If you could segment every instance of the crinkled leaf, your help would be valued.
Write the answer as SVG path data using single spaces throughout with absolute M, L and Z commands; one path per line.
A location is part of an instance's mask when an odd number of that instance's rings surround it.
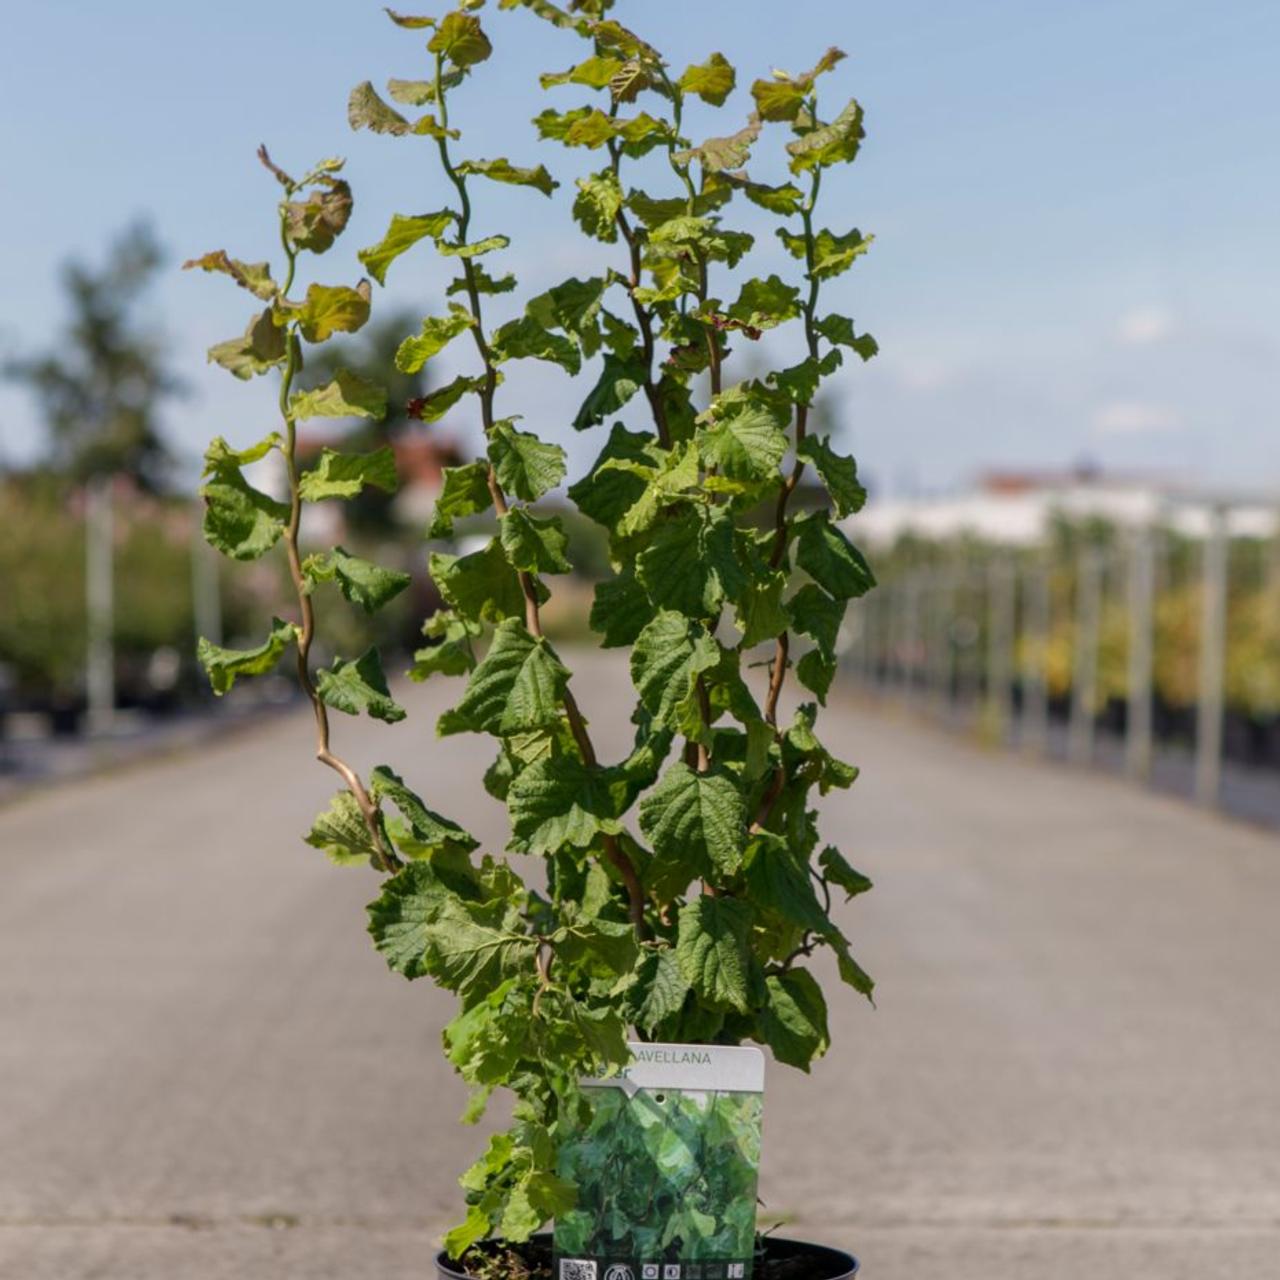
M 219 272 L 226 275 L 260 299 L 269 301 L 276 296 L 277 286 L 271 276 L 269 263 L 247 263 L 229 257 L 225 250 L 217 250 L 183 263 L 183 270 L 199 268 L 206 272 Z
M 532 316 L 526 315 L 501 326 L 492 334 L 490 345 L 495 362 L 500 363 L 512 359 L 534 358 L 557 364 L 573 375 L 578 373 L 581 361 L 577 345 L 565 336 L 552 332 Z
M 306 501 L 353 497 L 370 485 L 392 494 L 398 485 L 394 452 L 388 445 L 364 454 L 346 454 L 324 447 L 315 466 L 303 473 L 299 482 L 299 494 Z
M 349 553 L 339 545 L 332 551 L 316 557 L 309 557 L 304 566 L 309 581 L 315 583 L 335 581 L 345 598 L 369 614 L 373 614 L 410 585 L 411 576 L 404 572 L 386 568 Z
M 851 318 L 833 313 L 817 321 L 815 327 L 821 335 L 833 344 L 846 346 L 854 350 L 865 362 L 874 357 L 879 349 L 876 340 L 869 334 L 857 334 Z
M 272 309 L 268 308 L 251 319 L 243 337 L 216 344 L 208 349 L 207 356 L 209 362 L 219 364 L 239 379 L 246 380 L 266 372 L 282 363 L 286 354 L 286 337 L 284 329 L 276 324 Z
M 258 460 L 280 439 L 273 434 L 253 449 L 238 453 L 229 449 L 221 437 L 215 438 L 206 454 L 206 481 L 199 490 L 206 504 L 203 526 L 204 537 L 215 548 L 234 559 L 245 561 L 259 558 L 272 548 L 282 535 L 291 510 L 288 504 L 280 502 L 248 484 L 241 473 L 240 466 Z
M 370 81 L 364 81 L 351 91 L 348 104 L 348 118 L 351 128 L 356 130 L 367 128 L 377 133 L 400 135 L 408 134 L 411 127 L 408 121 L 385 102 L 378 94 Z
M 687 166 L 696 159 L 706 173 L 718 173 L 722 171 L 741 169 L 748 161 L 752 147 L 759 136 L 761 128 L 759 121 L 754 121 L 730 136 L 710 138 L 696 147 L 675 152 L 671 159 L 678 165 Z
M 395 723 L 405 718 L 406 713 L 390 696 L 377 648 L 371 647 L 358 660 L 335 659 L 333 666 L 317 672 L 315 680 L 317 692 L 326 705 L 347 714 L 358 715 L 363 712 L 385 723 Z
M 622 829 L 617 817 L 629 799 L 626 779 L 616 773 L 588 766 L 574 756 L 553 756 L 534 763 L 515 776 L 508 793 L 508 805 L 513 830 L 527 853 L 547 856 L 566 844 L 576 848 L 587 848 L 601 832 L 616 833 Z
M 660 525 L 650 545 L 636 560 L 637 574 L 655 605 L 694 617 L 706 617 L 716 614 L 726 599 L 736 597 L 744 587 L 745 576 L 735 550 L 733 518 L 725 508 L 699 508 Z
M 439 20 L 435 32 L 427 46 L 428 52 L 441 54 L 457 68 L 464 69 L 488 59 L 492 52 L 492 46 L 475 15 L 459 11 L 452 11 Z
M 654 618 L 654 611 L 646 593 L 635 577 L 633 567 L 628 564 L 619 575 L 596 584 L 589 622 L 592 629 L 601 635 L 603 648 L 627 646 L 633 644 L 643 629 Z
M 759 1021 L 761 1037 L 779 1061 L 807 1072 L 812 1061 L 825 1053 L 830 1043 L 825 999 L 818 983 L 807 970 L 793 968 L 766 978 L 766 999 Z
M 488 452 L 499 482 L 504 491 L 526 501 L 534 501 L 563 481 L 566 466 L 564 450 L 559 446 L 542 441 L 535 435 L 517 430 L 508 422 L 498 422 L 491 435 Z
M 415 792 L 405 784 L 402 778 L 386 765 L 376 766 L 370 775 L 370 792 L 374 799 L 380 802 L 388 801 L 397 808 L 407 823 L 416 847 L 412 851 L 414 856 L 426 856 L 446 851 L 459 851 L 466 854 L 479 847 L 479 841 L 454 822 L 429 809 Z
M 816 128 L 787 144 L 787 150 L 791 156 L 791 170 L 797 174 L 839 163 L 852 162 L 856 157 L 865 134 L 863 124 L 863 110 L 856 100 L 851 100 L 833 122 Z
M 510 509 L 500 520 L 500 539 L 509 561 L 516 569 L 534 573 L 568 574 L 572 568 L 565 556 L 568 540 L 559 517 L 535 517 L 522 507 Z
M 513 166 L 506 158 L 492 160 L 461 161 L 456 170 L 463 175 L 479 175 L 501 183 L 533 187 L 549 197 L 559 184 L 552 177 L 544 165 L 528 168 Z
M 454 221 L 456 216 L 453 211 L 445 209 L 434 213 L 412 216 L 393 214 L 387 231 L 378 243 L 360 251 L 358 259 L 379 283 L 385 285 L 386 272 L 391 262 L 426 236 L 438 241 Z
M 289 403 L 289 414 L 296 422 L 316 417 L 344 418 L 359 417 L 381 420 L 386 414 L 387 402 L 386 391 L 383 386 L 345 369 L 339 369 L 333 379 L 320 388 L 294 394 Z
M 618 233 L 616 218 L 622 207 L 623 195 L 617 176 L 607 169 L 600 173 L 577 180 L 578 193 L 572 207 L 573 216 L 586 234 L 603 242 L 615 243 Z
M 830 657 L 834 655 L 837 638 L 846 608 L 845 601 L 833 599 L 816 584 L 809 583 L 800 588 L 786 606 L 792 625 L 796 631 L 813 639 L 821 651 Z
M 334 796 L 327 810 L 316 818 L 304 839 L 306 843 L 322 851 L 337 865 L 354 865 L 378 859 L 380 852 L 371 835 L 355 796 L 348 790 L 342 790 Z
M 719 648 L 713 636 L 705 629 L 679 613 L 664 611 L 657 614 L 636 637 L 630 660 L 631 675 L 642 705 L 653 717 L 654 723 L 691 736 L 698 731 L 701 718 L 695 695 L 695 682 L 698 676 L 713 669 L 719 660 Z
M 367 322 L 370 314 L 370 287 L 367 281 L 361 281 L 355 288 L 314 284 L 308 287 L 303 303 L 290 305 L 288 314 L 297 321 L 301 332 L 306 341 L 314 344 L 323 342 L 336 332 L 356 332 Z
M 230 690 L 238 677 L 264 674 L 274 668 L 288 646 L 296 640 L 298 633 L 296 624 L 285 622 L 278 618 L 273 618 L 270 634 L 261 646 L 247 650 L 233 650 L 214 645 L 204 638 L 200 639 L 197 650 L 198 659 L 206 671 L 215 694 L 222 695 Z
M 780 571 L 772 571 L 750 580 L 745 594 L 737 603 L 735 622 L 742 634 L 742 646 L 749 648 L 776 637 L 790 626 L 790 619 L 781 599 L 787 584 L 786 574 Z
M 676 958 L 682 973 L 698 997 L 713 1008 L 730 1009 L 746 1014 L 762 989 L 760 974 L 750 951 L 751 909 L 748 904 L 733 898 L 700 896 L 682 906 L 679 913 Z
M 857 464 L 853 457 L 835 453 L 824 438 L 809 435 L 797 448 L 797 455 L 813 465 L 827 487 L 838 517 L 844 518 L 862 509 L 866 499 L 866 491 L 857 479 Z
M 311 192 L 305 201 L 289 201 L 284 205 L 286 237 L 296 248 L 319 254 L 326 252 L 347 226 L 353 207 L 351 188 L 346 182 L 325 176 L 320 188 Z
M 735 70 L 720 52 L 714 52 L 704 63 L 691 65 L 684 71 L 677 82 L 677 86 L 683 93 L 692 93 L 713 106 L 721 107 L 736 84 Z
M 500 736 L 555 727 L 563 715 L 563 697 L 569 674 L 545 639 L 531 635 L 519 619 L 509 617 L 497 626 L 490 649 L 471 675 L 463 700 L 440 720 L 440 733 L 483 732 Z
M 599 379 L 579 409 L 573 424 L 576 430 L 583 430 L 603 422 L 608 416 L 617 412 L 634 397 L 643 384 L 645 372 L 643 361 L 639 358 L 621 358 L 606 352 Z
M 640 825 L 652 844 L 655 858 L 685 862 L 692 860 L 693 864 L 724 877 L 733 876 L 741 866 L 745 841 L 746 811 L 739 788 L 731 775 L 714 768 L 700 774 L 679 760 L 664 773 L 654 788 L 644 796 L 640 806 Z
M 477 461 L 458 467 L 444 468 L 442 489 L 435 502 L 433 517 L 426 536 L 433 538 L 446 538 L 452 536 L 454 520 L 483 512 L 489 509 L 492 499 L 488 483 L 488 465 L 483 461 Z
M 495 538 L 482 549 L 461 557 L 433 552 L 428 560 L 431 578 L 447 603 L 466 620 L 496 622 L 506 618 L 524 617 L 525 602 L 516 571 L 509 564 L 499 541 Z
M 646 481 L 642 476 L 605 465 L 614 462 L 631 462 L 641 465 L 652 463 L 647 450 L 652 438 L 651 433 L 631 432 L 619 423 L 612 428 L 609 439 L 588 474 L 569 488 L 569 495 L 582 513 L 606 528 L 612 527 L 640 498 L 646 488 Z
M 474 318 L 466 308 L 456 304 L 450 304 L 449 314 L 443 317 L 427 317 L 423 319 L 421 332 L 404 340 L 397 350 L 395 360 L 397 368 L 403 373 L 410 374 L 419 372 L 427 361 L 444 349 L 453 339 L 473 326 Z
M 712 423 L 699 433 L 698 445 L 705 464 L 719 467 L 722 474 L 731 479 L 747 481 L 763 480 L 775 475 L 788 449 L 788 440 L 784 429 L 788 418 L 788 405 L 761 398 L 730 406 L 723 414 L 715 404 L 708 413 Z
M 872 881 L 852 867 L 840 852 L 833 846 L 826 846 L 818 858 L 819 866 L 825 879 L 830 883 L 844 890 L 847 900 L 870 890 L 873 886 Z
M 455 244 L 442 241 L 437 244 L 438 251 L 442 256 L 473 259 L 507 247 L 511 244 L 508 236 L 497 234 L 469 244 Z
M 831 524 L 825 512 L 810 514 L 797 522 L 797 562 L 829 595 L 841 601 L 863 595 L 875 585 L 874 575 L 862 554 L 849 541 L 842 531 Z
M 744 282 L 738 298 L 728 309 L 727 315 L 740 323 L 754 329 L 769 329 L 800 315 L 800 292 L 798 288 L 787 284 L 774 273 L 766 279 L 751 279 Z

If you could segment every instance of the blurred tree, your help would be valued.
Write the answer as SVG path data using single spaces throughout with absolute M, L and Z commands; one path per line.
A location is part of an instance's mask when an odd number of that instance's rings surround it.
M 181 384 L 166 369 L 162 345 L 136 318 L 137 309 L 161 262 L 161 252 L 148 225 L 137 222 L 116 239 L 100 271 L 73 260 L 62 271 L 71 314 L 67 328 L 55 347 L 42 354 L 9 362 L 5 375 L 28 386 L 37 400 L 49 433 L 49 459 L 56 469 L 79 483 L 98 476 L 126 474 L 145 489 L 160 489 L 166 480 L 171 458 L 158 429 L 158 409 L 164 399 L 178 392 Z

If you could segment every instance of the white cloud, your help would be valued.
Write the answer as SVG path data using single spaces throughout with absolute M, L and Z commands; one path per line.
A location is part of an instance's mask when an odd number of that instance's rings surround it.
M 1123 345 L 1140 346 L 1151 345 L 1163 341 L 1173 332 L 1175 321 L 1171 311 L 1157 306 L 1147 306 L 1134 309 L 1124 314 L 1119 320 L 1116 331 L 1118 340 Z
M 1116 401 L 1102 406 L 1094 416 L 1093 426 L 1096 434 L 1105 436 L 1152 434 L 1167 432 L 1181 427 L 1181 419 L 1175 410 L 1163 405 L 1132 401 Z

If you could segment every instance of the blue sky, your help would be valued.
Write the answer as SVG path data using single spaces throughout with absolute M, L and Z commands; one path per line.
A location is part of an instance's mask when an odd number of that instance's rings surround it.
M 829 302 L 878 336 L 885 354 L 866 368 L 847 366 L 832 390 L 834 421 L 881 492 L 915 492 L 956 486 L 985 467 L 1055 467 L 1088 458 L 1113 468 L 1250 486 L 1279 483 L 1280 181 L 1279 6 L 1272 0 L 1227 0 L 1213 7 L 1174 0 L 702 0 L 619 0 L 618 17 L 661 41 L 677 68 L 719 48 L 739 67 L 738 115 L 747 111 L 746 83 L 772 66 L 803 70 L 832 42 L 851 55 L 825 83 L 834 108 L 855 94 L 867 110 L 868 139 L 858 163 L 824 187 L 824 221 L 877 234 L 873 252 L 829 290 Z M 70 254 L 97 259 L 114 231 L 138 214 L 150 216 L 173 260 L 153 302 L 191 396 L 168 414 L 170 438 L 192 457 L 211 433 L 247 441 L 272 425 L 269 387 L 243 385 L 204 364 L 204 348 L 243 329 L 247 298 L 225 281 L 177 272 L 182 257 L 221 247 L 250 260 L 271 254 L 274 189 L 252 156 L 263 139 L 286 167 L 299 170 L 321 155 L 346 154 L 357 207 L 349 233 L 316 265 L 318 279 L 356 279 L 355 250 L 378 239 L 392 212 L 419 213 L 446 203 L 430 151 L 419 141 L 349 133 L 345 97 L 355 82 L 424 74 L 417 33 L 399 31 L 367 0 L 223 0 L 217 5 L 172 4 L 172 0 L 43 0 L 9 15 L 0 54 L 0 114 L 7 195 L 0 208 L 0 353 L 28 352 L 49 342 L 62 318 L 57 265 Z M 547 163 L 566 185 L 592 161 L 539 142 L 527 119 L 552 101 L 572 106 L 574 90 L 542 95 L 535 74 L 576 61 L 578 43 L 522 14 L 495 14 L 488 18 L 499 52 L 455 101 L 463 154 Z M 518 189 L 481 184 L 477 231 L 512 234 L 511 261 L 535 289 L 610 260 L 583 244 L 561 203 Z M 553 371 L 520 369 L 504 389 L 504 409 L 565 438 L 578 395 Z M 394 267 L 382 304 L 438 313 L 445 272 L 426 248 Z M 39 422 L 20 391 L 0 385 L 0 460 L 25 460 L 39 448 Z M 770 236 L 753 256 L 758 273 L 786 265 Z M 694 117 L 692 130 L 725 131 L 729 111 Z M 596 444 L 576 444 L 573 460 L 584 466 Z

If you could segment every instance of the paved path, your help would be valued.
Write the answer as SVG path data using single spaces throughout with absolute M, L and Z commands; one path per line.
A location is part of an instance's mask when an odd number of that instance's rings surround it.
M 837 1048 L 809 1079 L 775 1068 L 766 1107 L 765 1219 L 784 1218 L 788 1230 L 856 1248 L 870 1280 L 1137 1280 L 1280 1275 L 1280 840 L 1108 782 L 980 752 L 934 732 L 847 705 L 828 719 L 833 744 L 866 769 L 856 789 L 830 803 L 825 821 L 879 888 L 848 914 L 860 955 L 881 981 L 879 1011 L 842 996 L 833 1017 Z M 323 770 L 308 764 L 305 719 L 289 715 L 257 732 L 177 760 L 44 794 L 0 812 L 0 1276 L 24 1280 L 387 1280 L 428 1275 L 433 1238 L 456 1210 L 453 1176 L 483 1137 L 453 1123 L 464 1096 L 436 1051 L 448 1001 L 388 973 L 362 932 L 370 875 L 333 868 L 296 838 L 330 791 Z M 503 814 L 471 782 L 489 751 L 482 739 L 432 740 L 426 725 L 448 689 L 413 692 L 410 721 L 393 729 L 337 719 L 356 756 L 388 758 L 452 813 L 484 812 L 478 833 L 500 840 Z M 585 666 L 576 687 L 599 723 L 615 705 L 616 666 Z

